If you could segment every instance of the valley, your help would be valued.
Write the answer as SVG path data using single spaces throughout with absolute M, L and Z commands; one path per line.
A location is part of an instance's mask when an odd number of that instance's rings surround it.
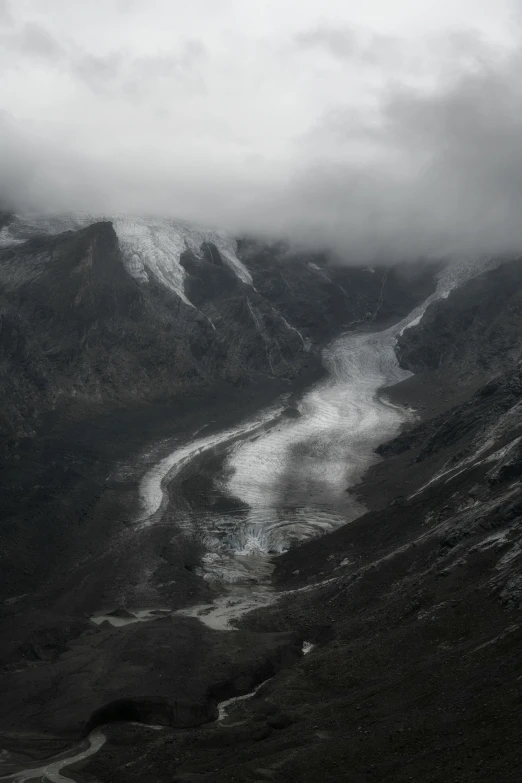
M 5 749 L 2 772 L 13 780 L 30 779 L 30 766 L 50 780 L 239 780 L 443 780 L 449 763 L 454 780 L 517 780 L 519 764 L 516 736 L 518 640 L 520 475 L 518 305 L 522 282 L 517 262 L 483 259 L 417 269 L 336 267 L 323 258 L 289 257 L 289 250 L 166 224 L 145 229 L 62 217 L 42 234 L 43 221 L 14 220 L 3 232 L 6 247 L 0 254 L 4 357 L 2 371 L 9 382 L 2 468 L 7 479 L 3 523 L 2 685 L 6 698 L 0 716 L 0 747 Z M 78 739 L 92 730 L 96 754 L 78 755 Z M 41 760 L 72 748 L 71 768 Z M 495 725 L 495 739 L 484 761 L 485 725 Z M 45 288 L 53 292 L 53 312 L 43 303 Z

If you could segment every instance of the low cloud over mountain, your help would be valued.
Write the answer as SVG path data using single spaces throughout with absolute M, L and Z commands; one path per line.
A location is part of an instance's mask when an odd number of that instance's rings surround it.
M 382 0 L 374 0 L 363 10 L 356 4 L 330 0 L 326 3 L 265 0 L 246 7 L 237 0 L 200 0 L 190 5 L 154 0 L 149 4 L 96 1 L 82 8 L 64 1 L 12 3 L 0 2 L 0 66 L 2 70 L 0 128 L 1 200 L 18 208 L 170 214 L 243 232 L 259 231 L 319 245 L 329 244 L 348 260 L 386 260 L 461 252 L 509 253 L 522 247 L 522 123 L 519 110 L 522 88 L 518 3 L 507 1 L 402 3 L 392 14 Z

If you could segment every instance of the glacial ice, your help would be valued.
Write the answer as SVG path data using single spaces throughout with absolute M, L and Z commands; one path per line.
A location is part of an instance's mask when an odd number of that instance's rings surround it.
M 153 278 L 174 292 L 187 304 L 191 304 L 185 295 L 184 286 L 185 271 L 180 262 L 181 253 L 190 248 L 198 256 L 202 243 L 207 242 L 215 244 L 225 262 L 242 282 L 252 286 L 252 278 L 249 271 L 237 256 L 237 241 L 225 231 L 200 226 L 180 220 L 152 217 L 143 218 L 118 215 L 102 215 L 83 213 L 68 213 L 58 215 L 31 215 L 17 216 L 13 226 L 3 230 L 0 237 L 2 245 L 14 244 L 30 236 L 38 234 L 56 234 L 69 230 L 77 230 L 101 220 L 108 220 L 112 222 L 120 243 L 126 269 L 137 281 L 146 282 Z

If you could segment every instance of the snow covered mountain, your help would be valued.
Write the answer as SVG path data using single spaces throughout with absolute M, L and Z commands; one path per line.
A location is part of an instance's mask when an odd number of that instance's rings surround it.
M 125 267 L 132 276 L 141 281 L 147 281 L 153 278 L 174 292 L 187 304 L 191 304 L 186 296 L 184 288 L 185 271 L 181 263 L 181 255 L 188 250 L 200 257 L 200 249 L 203 243 L 210 243 L 218 249 L 221 257 L 238 278 L 247 284 L 252 284 L 252 276 L 237 256 L 237 241 L 225 232 L 201 227 L 180 220 L 168 219 L 130 217 L 119 215 L 106 216 L 83 213 L 71 213 L 50 216 L 34 215 L 17 216 L 0 231 L 0 245 L 8 246 L 42 234 L 53 235 L 66 231 L 75 231 L 101 221 L 111 221 L 119 241 Z
M 326 255 L 312 266 L 298 253 L 280 260 L 276 249 L 253 243 L 240 243 L 225 233 L 173 220 L 122 217 L 93 223 L 93 215 L 72 214 L 51 216 L 3 215 L 0 254 L 0 331 L 1 369 L 5 399 L 0 430 L 11 437 L 32 432 L 40 414 L 55 409 L 75 411 L 75 418 L 84 416 L 84 409 L 102 411 L 207 392 L 224 384 L 222 391 L 257 384 L 281 389 L 294 378 L 319 371 L 320 359 L 312 344 L 338 331 L 347 322 L 357 323 L 403 313 L 432 285 L 430 269 L 420 273 L 407 288 L 399 271 L 380 270 L 376 273 L 354 268 L 326 269 Z

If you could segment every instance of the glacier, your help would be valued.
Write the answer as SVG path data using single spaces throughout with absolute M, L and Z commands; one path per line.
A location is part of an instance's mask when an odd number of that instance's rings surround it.
M 185 271 L 180 262 L 183 251 L 190 250 L 197 256 L 201 255 L 200 248 L 204 242 L 212 243 L 217 247 L 223 260 L 243 283 L 253 287 L 252 275 L 237 256 L 237 240 L 224 230 L 204 227 L 176 219 L 153 217 L 134 217 L 116 214 L 111 215 L 74 212 L 55 215 L 17 215 L 12 223 L 3 229 L 0 236 L 0 245 L 7 246 L 41 234 L 56 234 L 70 230 L 78 230 L 99 221 L 108 221 L 112 222 L 121 247 L 124 265 L 129 274 L 142 283 L 154 279 L 177 295 L 189 306 L 193 306 L 187 297 L 184 289 Z

